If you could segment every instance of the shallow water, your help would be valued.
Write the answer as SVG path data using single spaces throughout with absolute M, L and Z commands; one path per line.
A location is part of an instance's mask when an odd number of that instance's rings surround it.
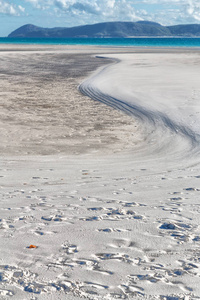
M 6 38 L 0 38 L 0 44 L 4 44 L 4 43 L 8 44 L 12 43 L 13 44 L 29 44 L 44 45 L 42 44 L 51 45 L 90 45 L 111 46 L 130 47 L 134 46 L 143 47 L 200 47 L 200 38 L 196 37 L 197 38 L 187 38 L 183 37 L 173 38 L 162 37 L 156 38 L 158 37 L 126 38 L 10 38 L 4 37 Z

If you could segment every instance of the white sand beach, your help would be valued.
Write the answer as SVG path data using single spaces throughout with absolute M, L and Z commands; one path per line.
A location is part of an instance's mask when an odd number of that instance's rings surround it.
M 200 106 L 199 102 L 200 90 L 199 72 L 200 68 L 200 49 L 116 48 L 65 46 L 26 46 L 0 45 L 0 86 L 1 100 L 0 122 L 1 126 L 0 167 L 0 299 L 63 299 L 126 299 L 187 300 L 200 299 L 200 258 L 199 254 L 200 238 L 200 146 Z M 29 248 L 30 244 L 37 248 Z

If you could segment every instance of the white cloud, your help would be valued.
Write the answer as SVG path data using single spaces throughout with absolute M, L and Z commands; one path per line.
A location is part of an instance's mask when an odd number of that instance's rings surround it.
M 55 0 L 54 3 L 58 8 L 66 12 L 75 13 L 80 12 L 80 13 L 84 12 L 90 14 L 97 14 L 99 10 L 99 7 L 95 1 L 93 2 L 78 0 L 80 1 L 70 0 Z
M 70 1 L 64 0 L 55 0 L 54 3 L 55 6 L 62 10 L 65 9 L 67 9 L 71 6 L 77 2 L 72 0 L 71 1 L 69 0 Z
M 24 1 L 29 2 L 33 4 L 34 5 L 38 5 L 39 1 L 40 0 L 26 0 Z
M 135 21 L 144 19 L 159 22 L 162 24 L 174 24 L 177 20 L 181 23 L 187 23 L 191 22 L 200 21 L 200 0 L 92 0 L 54 0 L 53 3 L 57 8 L 60 12 L 73 17 L 82 16 L 82 22 L 87 22 L 87 20 L 91 20 L 94 22 L 121 20 L 122 21 Z
M 134 21 L 140 19 L 137 15 L 134 6 L 130 0 L 92 0 L 94 1 L 88 0 L 54 0 L 54 5 L 62 12 L 66 14 L 70 14 L 71 16 L 75 16 L 79 15 L 83 18 L 87 18 L 94 21 L 122 20 L 130 21 Z
M 108 8 L 113 9 L 115 7 L 116 1 L 114 0 L 108 0 L 107 2 Z
M 41 0 L 43 1 L 39 0 L 23 0 L 24 2 L 29 3 L 35 8 L 42 10 L 46 10 L 50 7 L 49 6 L 53 5 L 53 0 Z
M 11 15 L 24 15 L 25 13 L 34 17 L 34 13 L 37 10 L 44 13 L 47 21 L 48 16 L 54 16 L 54 21 L 59 23 L 68 22 L 69 25 L 104 22 L 107 21 L 127 21 L 150 20 L 166 25 L 181 23 L 196 23 L 200 22 L 200 0 L 26 0 L 16 1 L 18 4 L 13 4 L 15 1 L 0 0 L 0 13 Z M 30 5 L 33 5 L 34 10 L 30 11 Z
M 14 15 L 18 15 L 19 13 L 18 7 L 14 5 L 4 1 L 0 1 L 0 12 L 1 14 Z
M 193 0 L 188 0 L 188 2 L 185 7 L 187 8 L 185 10 L 186 14 L 190 20 L 194 19 L 195 20 L 200 21 L 200 4 L 199 0 L 197 1 L 195 0 L 191 1 Z
M 21 12 L 25 12 L 25 8 L 20 5 L 18 5 L 18 7 Z
M 200 21 L 200 1 L 198 0 L 140 0 L 140 2 L 148 8 L 147 10 L 148 14 L 146 18 L 150 20 L 159 22 L 165 25 L 189 23 L 199 23 Z
M 23 0 L 26 2 L 32 4 L 30 5 L 34 5 L 32 6 L 38 9 L 41 9 L 40 1 L 38 0 Z

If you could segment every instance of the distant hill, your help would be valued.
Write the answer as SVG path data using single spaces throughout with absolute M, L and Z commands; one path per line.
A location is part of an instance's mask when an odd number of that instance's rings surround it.
M 169 26 L 167 27 L 170 31 L 172 35 L 183 36 L 200 36 L 200 24 L 188 24 L 186 25 L 181 25 Z
M 163 26 L 158 23 L 147 21 L 140 21 L 138 22 L 108 22 L 89 25 L 78 26 L 69 28 L 64 27 L 48 28 L 44 28 L 29 24 L 23 26 L 10 33 L 7 37 L 24 38 L 80 38 L 122 38 L 142 36 L 200 36 L 200 24 L 179 25 L 171 26 Z

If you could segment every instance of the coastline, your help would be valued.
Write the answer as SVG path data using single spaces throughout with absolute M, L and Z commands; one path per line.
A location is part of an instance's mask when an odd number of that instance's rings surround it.
M 0 272 L 1 276 L 0 297 L 15 299 L 23 298 L 43 300 L 53 298 L 64 299 L 123 299 L 152 299 L 163 300 L 171 298 L 188 300 L 199 299 L 199 244 L 200 240 L 199 207 L 200 176 L 199 155 L 189 157 L 191 153 L 178 135 L 167 134 L 171 147 L 165 148 L 166 127 L 162 128 L 161 132 L 149 126 L 143 127 L 144 122 L 79 94 L 77 86 L 89 77 L 89 83 L 102 89 L 106 94 L 114 97 L 126 95 L 131 89 L 132 96 L 136 89 L 129 83 L 131 71 L 123 63 L 106 65 L 104 60 L 94 57 L 101 55 L 105 57 L 120 57 L 120 53 L 133 65 L 135 80 L 139 92 L 144 84 L 144 78 L 153 63 L 161 72 L 174 71 L 182 65 L 173 60 L 173 68 L 168 70 L 166 66 L 160 69 L 156 55 L 165 53 L 164 61 L 172 63 L 170 54 L 191 56 L 196 62 L 198 69 L 197 51 L 188 50 L 146 49 L 121 49 L 65 47 L 40 53 L 34 48 L 34 53 L 21 52 L 3 53 L 1 67 L 2 93 L 1 127 L 1 158 L 0 162 L 1 194 L 1 217 L 0 226 L 1 262 Z M 197 114 L 199 90 L 196 80 L 192 86 L 185 84 L 186 97 Z M 155 82 L 150 93 L 148 84 L 143 89 L 144 95 L 155 95 L 153 88 L 159 91 L 156 74 L 152 72 L 152 78 Z M 173 90 L 171 80 L 164 82 L 171 91 L 175 98 L 179 99 L 180 95 Z M 182 73 L 190 69 L 190 63 L 185 67 L 188 58 L 184 59 Z M 37 249 L 28 249 L 30 244 L 36 245 Z M 180 145 L 181 151 L 175 152 L 175 147 Z M 134 61 L 129 58 L 130 52 L 134 54 Z M 147 140 L 155 133 L 154 140 Z M 96 75 L 97 81 L 90 82 Z M 109 76 L 114 79 L 109 83 Z

